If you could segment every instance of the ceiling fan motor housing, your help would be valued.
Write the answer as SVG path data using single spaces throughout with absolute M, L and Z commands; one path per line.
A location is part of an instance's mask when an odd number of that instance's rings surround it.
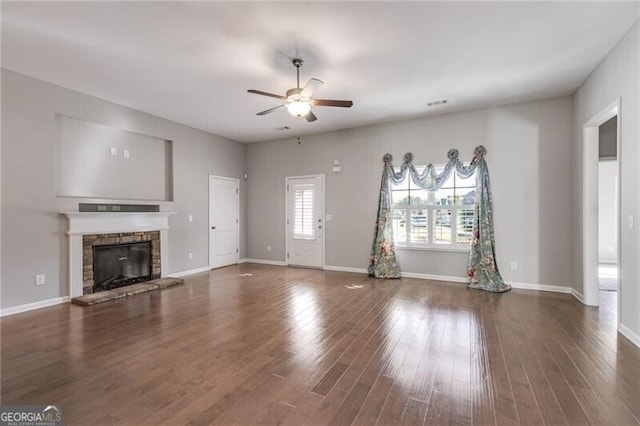
M 304 90 L 301 88 L 293 88 L 288 90 L 287 91 L 285 97 L 286 97 L 288 102 L 306 101 L 306 102 L 310 101 L 310 97 L 302 96 L 301 93 Z
M 304 62 L 301 58 L 293 58 L 292 63 L 296 69 L 296 87 L 288 90 L 284 96 L 277 95 L 272 93 L 251 89 L 247 92 L 279 99 L 284 103 L 280 105 L 257 113 L 257 115 L 265 115 L 281 107 L 286 107 L 290 114 L 297 117 L 305 117 L 309 123 L 318 119 L 311 110 L 312 104 L 318 106 L 351 107 L 353 103 L 350 101 L 344 101 L 320 99 L 312 100 L 312 94 L 315 86 L 324 84 L 321 80 L 314 78 L 310 79 L 303 89 L 300 86 L 300 68 Z

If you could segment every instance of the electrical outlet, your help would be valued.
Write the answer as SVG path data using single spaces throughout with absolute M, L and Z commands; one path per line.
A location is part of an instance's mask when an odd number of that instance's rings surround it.
M 188 259 L 191 260 L 193 260 L 193 253 L 189 253 L 188 255 Z
M 518 266 L 517 261 L 512 261 L 511 260 L 510 265 L 511 270 L 517 270 L 518 268 Z
M 128 149 L 124 149 L 123 152 L 123 157 L 128 159 L 130 157 L 130 153 Z
M 266 247 L 267 252 L 271 252 L 272 249 L 270 245 L 267 245 L 267 249 Z
M 39 286 L 45 284 L 45 275 L 43 274 L 39 274 L 35 276 L 35 285 Z

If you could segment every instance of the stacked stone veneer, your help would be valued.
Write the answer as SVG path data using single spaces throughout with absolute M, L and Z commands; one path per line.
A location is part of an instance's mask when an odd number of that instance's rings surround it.
M 161 274 L 160 239 L 160 231 L 149 231 L 147 232 L 120 233 L 104 234 L 93 234 L 83 235 L 83 295 L 92 294 L 94 290 L 93 257 L 93 246 L 131 243 L 136 242 L 151 241 L 151 271 L 152 279 L 160 278 Z

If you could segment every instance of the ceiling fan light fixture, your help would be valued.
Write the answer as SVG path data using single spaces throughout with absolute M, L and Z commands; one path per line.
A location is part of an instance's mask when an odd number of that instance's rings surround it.
M 293 101 L 286 105 L 288 112 L 292 115 L 296 117 L 302 117 L 308 114 L 311 109 L 311 104 L 307 101 Z
M 316 88 L 325 83 L 320 80 L 312 77 L 304 87 L 300 87 L 300 68 L 303 64 L 303 60 L 298 58 L 293 58 L 292 63 L 296 69 L 296 87 L 289 89 L 284 96 L 249 88 L 248 92 L 251 93 L 277 99 L 283 102 L 279 105 L 257 113 L 258 116 L 264 116 L 280 108 L 285 107 L 292 116 L 300 118 L 304 117 L 307 122 L 313 122 L 317 120 L 317 116 L 311 111 L 311 106 L 334 107 L 338 107 L 349 108 L 353 105 L 353 101 L 342 100 L 320 99 L 313 98 L 313 94 Z

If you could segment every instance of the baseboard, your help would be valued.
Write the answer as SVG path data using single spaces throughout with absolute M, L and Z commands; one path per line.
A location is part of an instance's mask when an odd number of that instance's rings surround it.
M 579 301 L 583 304 L 585 304 L 584 297 L 582 294 L 573 288 L 571 288 L 571 294 Z
M 368 273 L 366 269 L 362 268 L 347 267 L 339 266 L 334 266 L 326 265 L 323 269 L 328 271 L 345 272 L 362 274 L 366 274 Z
M 570 293 L 572 289 L 570 287 L 550 285 L 515 282 L 504 282 L 509 285 L 514 289 L 520 289 L 551 292 L 562 293 Z M 460 283 L 468 283 L 468 278 L 466 277 L 448 276 L 431 274 L 413 273 L 406 273 L 401 273 L 402 277 L 422 279 L 440 281 Z
M 208 266 L 203 267 L 190 270 L 184 271 L 168 274 L 168 276 L 173 277 L 181 277 L 194 274 L 211 271 L 210 270 L 212 269 Z
M 572 287 L 551 285 L 539 284 L 526 283 L 514 282 L 504 282 L 510 285 L 514 289 L 519 289 L 540 291 L 560 293 L 568 294 L 572 292 Z
M 404 278 L 411 278 L 429 280 L 450 282 L 461 283 L 466 283 L 467 279 L 464 277 L 449 276 L 430 274 L 419 273 L 401 272 L 401 276 Z
M 246 258 L 241 258 L 243 259 L 239 259 L 237 263 L 240 264 L 247 263 L 248 261 L 248 259 Z
M 623 324 L 619 322 L 618 327 L 618 332 L 628 339 L 636 346 L 640 348 L 640 335 L 639 335 L 635 333 Z
M 37 302 L 21 305 L 0 310 L 0 317 L 3 317 L 16 314 L 43 308 L 65 303 L 67 303 L 71 300 L 69 296 L 60 297 Z
M 402 272 L 401 275 L 404 278 L 413 278 L 420 279 L 441 281 L 458 282 L 467 282 L 466 278 L 460 277 L 437 275 L 430 274 L 414 273 Z M 367 269 L 350 267 L 334 266 L 327 265 L 323 269 L 330 271 L 347 272 L 364 274 L 368 274 Z
M 521 289 L 561 293 L 571 293 L 577 298 L 582 301 L 581 296 L 572 287 L 549 285 L 514 282 L 505 282 L 515 289 Z M 467 283 L 468 279 L 464 277 L 451 276 L 419 273 L 404 272 L 400 273 L 403 278 L 412 278 L 439 281 L 461 283 Z M 329 271 L 357 273 L 362 274 L 368 274 L 367 269 L 361 268 L 338 266 L 327 265 L 322 269 Z M 286 266 L 285 262 L 275 262 L 256 259 L 246 259 L 247 262 L 254 263 L 272 264 L 282 266 Z
M 281 261 L 276 261 L 260 259 L 246 258 L 248 259 L 245 259 L 246 263 L 251 263 L 262 264 L 278 266 L 286 266 L 286 263 Z

